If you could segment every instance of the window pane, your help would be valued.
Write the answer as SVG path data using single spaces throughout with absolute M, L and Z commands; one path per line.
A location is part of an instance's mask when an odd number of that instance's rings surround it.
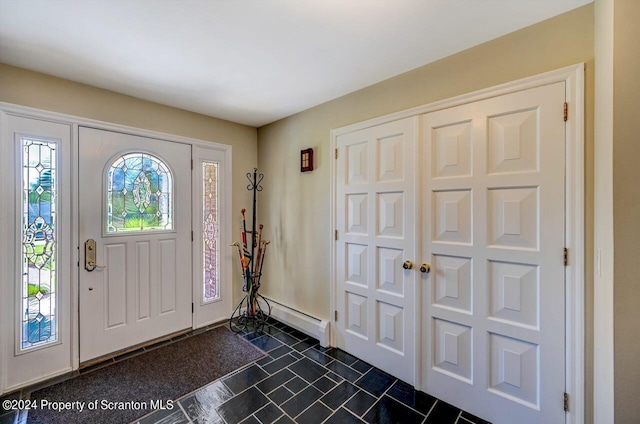
M 203 162 L 202 166 L 203 184 L 203 294 L 203 301 L 205 302 L 214 300 L 219 298 L 218 243 L 219 234 L 218 227 L 218 164 L 211 162 Z
M 172 176 L 167 165 L 158 158 L 146 153 L 130 153 L 117 158 L 110 167 L 107 177 L 107 233 L 126 232 L 136 232 L 148 230 L 173 230 L 172 208 L 173 204 L 172 193 Z
M 56 262 L 57 243 L 56 238 L 57 185 L 56 178 L 56 142 L 22 139 L 23 158 L 22 163 L 23 170 L 22 187 L 23 196 L 22 207 L 22 278 L 21 285 L 22 317 L 21 348 L 25 349 L 57 341 Z

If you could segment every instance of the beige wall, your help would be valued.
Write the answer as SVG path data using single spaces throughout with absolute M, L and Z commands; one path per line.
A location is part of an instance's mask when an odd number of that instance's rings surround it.
M 640 38 L 640 3 L 636 0 L 614 0 L 613 107 L 613 208 L 614 252 L 614 365 L 615 387 L 614 394 L 616 423 L 637 423 L 640 418 L 640 405 L 638 393 L 640 382 L 640 367 L 637 362 L 640 357 L 640 279 L 638 271 L 638 261 L 640 257 L 640 187 L 637 183 L 640 179 L 640 140 L 640 109 L 637 104 L 640 93 L 640 48 L 638 42 Z
M 246 189 L 245 174 L 257 165 L 257 132 L 255 128 L 234 123 L 142 100 L 136 98 L 11 66 L 0 63 L 0 101 L 112 123 L 231 145 L 233 154 L 233 231 L 240 227 L 240 208 L 249 206 L 252 198 Z M 234 266 L 236 272 L 235 297 L 238 301 L 241 292 L 239 270 Z M 228 254 L 236 253 L 230 250 Z
M 587 337 L 585 398 L 587 423 L 591 423 L 593 338 L 592 334 L 593 314 L 593 196 L 594 8 L 591 4 L 361 90 L 258 129 L 258 153 L 260 170 L 265 173 L 265 191 L 261 199 L 261 219 L 275 244 L 266 259 L 263 293 L 291 307 L 323 319 L 330 319 L 330 247 L 333 235 L 330 218 L 330 130 L 357 122 L 582 62 L 586 62 L 586 160 L 586 257 Z M 316 170 L 302 175 L 299 170 L 299 151 L 313 146 L 317 160 Z
M 417 106 L 581 62 L 587 62 L 587 118 L 591 123 L 593 104 L 593 6 L 587 6 L 385 81 L 261 128 L 258 132 L 258 153 L 260 169 L 265 173 L 265 191 L 261 200 L 262 219 L 274 242 L 274 248 L 266 259 L 265 269 L 266 275 L 264 290 L 266 294 L 286 304 L 318 317 L 329 319 L 329 248 L 333 233 L 330 227 L 330 172 L 330 129 Z M 313 172 L 301 174 L 299 170 L 299 151 L 307 147 L 314 147 L 318 162 Z M 588 160 L 592 161 L 592 126 L 587 125 Z M 588 182 L 588 192 L 593 192 L 591 176 Z M 592 219 L 590 207 L 587 218 Z

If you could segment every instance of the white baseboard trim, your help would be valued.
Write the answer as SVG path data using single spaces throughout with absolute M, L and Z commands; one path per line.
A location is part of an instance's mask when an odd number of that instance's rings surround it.
M 328 321 L 322 320 L 288 307 L 274 300 L 267 298 L 267 300 L 271 306 L 271 317 L 288 325 L 306 334 L 311 337 L 318 339 L 321 346 L 326 347 L 330 346 L 330 327 Z

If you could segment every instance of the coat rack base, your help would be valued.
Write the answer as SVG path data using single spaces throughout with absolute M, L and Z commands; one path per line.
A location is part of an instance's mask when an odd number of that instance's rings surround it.
M 249 313 L 250 309 L 250 296 L 247 294 L 236 307 L 229 320 L 229 327 L 233 332 L 238 333 L 251 332 L 256 331 L 261 332 L 271 315 L 271 306 L 267 300 L 261 294 L 254 294 L 256 300 L 255 304 L 257 308 L 253 314 Z

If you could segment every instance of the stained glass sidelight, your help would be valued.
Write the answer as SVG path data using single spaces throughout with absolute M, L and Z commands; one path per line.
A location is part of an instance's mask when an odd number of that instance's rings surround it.
M 110 167 L 107 177 L 107 233 L 130 232 L 153 230 L 173 230 L 172 176 L 168 167 L 161 159 L 146 153 L 137 152 L 123 155 L 117 158 Z
M 203 301 L 208 302 L 219 298 L 218 245 L 218 164 L 213 162 L 202 162 L 203 188 L 203 285 Z
M 56 149 L 58 145 L 54 142 L 22 138 L 22 145 L 22 267 L 21 296 L 22 303 L 21 348 L 25 349 L 57 341 L 57 284 L 56 277 L 57 229 L 56 224 L 57 210 Z

